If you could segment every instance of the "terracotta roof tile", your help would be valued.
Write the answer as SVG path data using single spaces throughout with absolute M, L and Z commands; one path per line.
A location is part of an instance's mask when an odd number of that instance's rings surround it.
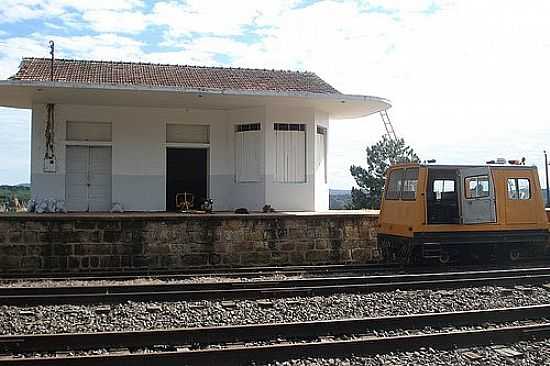
M 127 85 L 159 87 L 169 87 L 199 89 L 240 90 L 246 91 L 315 93 L 328 94 L 339 94 L 339 92 L 312 72 L 304 72 L 275 70 L 194 66 L 102 61 L 56 59 L 54 65 L 54 81 L 61 82 L 92 84 Z M 9 79 L 13 80 L 40 81 L 50 81 L 50 60 L 43 58 L 24 58 L 17 73 Z

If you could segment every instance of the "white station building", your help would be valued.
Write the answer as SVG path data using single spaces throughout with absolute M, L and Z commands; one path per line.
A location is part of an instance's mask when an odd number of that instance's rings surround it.
M 324 211 L 329 209 L 329 188 L 327 182 L 328 142 L 330 138 L 329 121 L 362 117 L 388 109 L 391 103 L 378 97 L 342 94 L 313 73 L 305 72 L 75 60 L 24 58 L 16 75 L 0 83 L 0 106 L 32 109 L 31 187 L 33 199 L 63 201 L 68 211 L 109 211 L 116 202 L 126 211 L 171 211 L 176 209 L 176 195 L 184 192 L 197 208 L 206 199 L 213 199 L 216 212 L 240 208 L 257 211 L 267 204 L 280 211 Z

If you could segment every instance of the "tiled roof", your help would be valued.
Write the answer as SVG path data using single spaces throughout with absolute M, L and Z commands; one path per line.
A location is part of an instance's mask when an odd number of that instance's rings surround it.
M 136 86 L 202 89 L 237 90 L 258 92 L 339 94 L 339 92 L 312 72 L 304 72 L 260 69 L 208 67 L 121 62 L 56 59 L 54 65 L 54 81 L 74 83 Z M 17 73 L 9 79 L 13 80 L 36 81 L 50 81 L 50 59 L 40 58 L 24 58 Z

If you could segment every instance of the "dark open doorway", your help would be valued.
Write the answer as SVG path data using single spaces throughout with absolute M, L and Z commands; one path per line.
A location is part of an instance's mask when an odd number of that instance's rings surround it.
M 428 174 L 427 197 L 427 214 L 428 224 L 456 224 L 460 223 L 460 218 L 459 203 L 458 199 L 460 190 L 458 184 L 458 173 L 456 169 L 438 169 L 430 168 Z
M 199 148 L 167 148 L 166 163 L 166 211 L 176 211 L 176 198 L 177 194 L 190 194 L 193 198 L 193 202 L 190 208 L 199 209 L 203 201 L 208 198 L 207 191 L 207 180 L 208 174 L 207 172 L 208 150 Z

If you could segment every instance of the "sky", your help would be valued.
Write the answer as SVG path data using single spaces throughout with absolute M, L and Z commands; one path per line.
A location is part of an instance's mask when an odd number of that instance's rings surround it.
M 515 159 L 526 157 L 528 164 L 538 165 L 540 176 L 544 176 L 543 149 L 550 149 L 550 115 L 548 111 L 550 84 L 550 0 L 374 0 L 370 1 L 252 0 L 167 0 L 153 1 L 131 0 L 0 0 L 0 80 L 14 75 L 23 56 L 48 57 L 48 40 L 55 40 L 57 57 L 85 59 L 137 61 L 214 66 L 230 66 L 313 71 L 343 93 L 379 96 L 390 99 L 393 105 L 389 113 L 397 134 L 413 147 L 422 159 L 436 159 L 438 163 L 476 164 L 500 157 Z M 363 119 L 331 121 L 329 143 L 329 184 L 332 188 L 349 189 L 355 183 L 348 170 L 351 164 L 366 165 L 365 148 L 378 140 L 385 132 L 380 116 L 374 115 Z M 0 185 L 30 182 L 30 111 L 0 108 Z

